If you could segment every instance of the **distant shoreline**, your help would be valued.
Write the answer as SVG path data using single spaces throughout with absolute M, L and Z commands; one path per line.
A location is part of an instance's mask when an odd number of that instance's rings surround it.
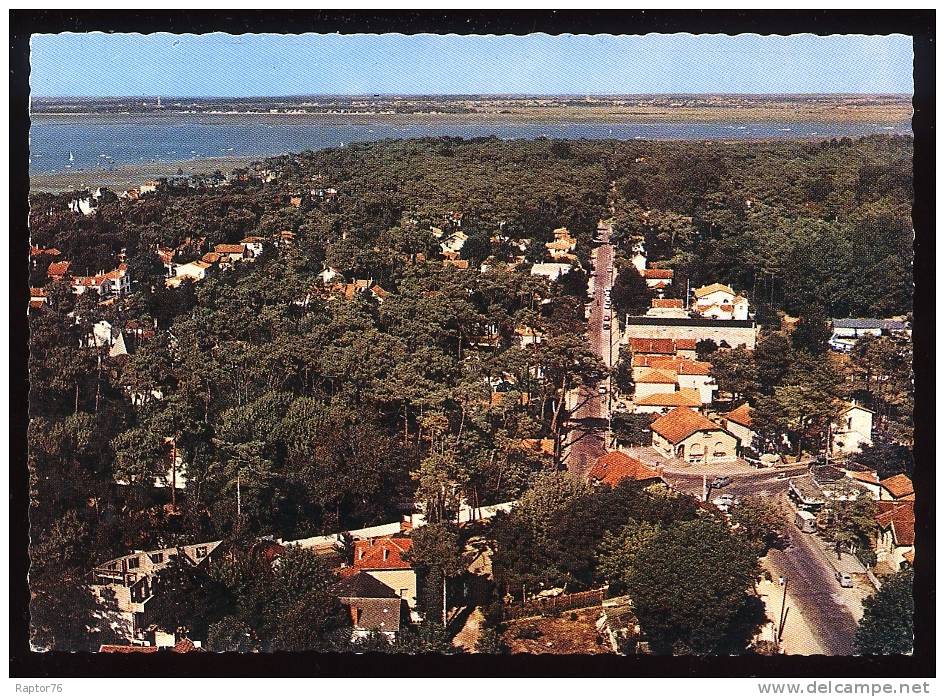
M 264 159 L 267 155 L 247 155 L 243 156 L 211 157 L 180 161 L 174 161 L 125 164 L 108 171 L 94 170 L 30 174 L 30 193 L 59 193 L 94 188 L 102 186 L 116 190 L 123 190 L 136 187 L 146 181 L 176 175 L 179 168 L 185 175 L 200 174 L 208 174 L 218 170 L 228 174 L 234 169 L 247 166 L 252 162 Z
M 884 105 L 825 105 L 821 104 L 791 105 L 768 104 L 763 106 L 738 108 L 733 106 L 705 107 L 570 107 L 520 108 L 497 111 L 478 111 L 466 113 L 435 112 L 399 113 L 329 112 L 289 113 L 274 113 L 259 111 L 209 113 L 180 111 L 111 113 L 101 112 L 33 112 L 30 117 L 38 122 L 53 123 L 59 121 L 70 123 L 80 119 L 89 122 L 164 122 L 177 120 L 198 123 L 228 123 L 248 121 L 306 125 L 322 123 L 359 125 L 383 123 L 404 124 L 483 122 L 487 123 L 506 122 L 510 123 L 561 122 L 581 123 L 596 122 L 607 124 L 634 122 L 696 122 L 709 124 L 781 121 L 788 122 L 818 121 L 823 122 L 862 123 L 866 122 L 899 123 L 911 120 L 913 113 L 910 104 Z

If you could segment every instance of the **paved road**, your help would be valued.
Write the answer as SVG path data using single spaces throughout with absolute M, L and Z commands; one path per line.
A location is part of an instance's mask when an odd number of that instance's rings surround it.
M 733 475 L 732 483 L 720 490 L 710 492 L 710 499 L 722 493 L 729 493 L 741 498 L 752 495 L 772 499 L 783 513 L 788 546 L 782 550 L 770 550 L 767 557 L 773 572 L 788 579 L 788 606 L 792 608 L 789 612 L 786 625 L 791 622 L 791 613 L 800 613 L 810 627 L 820 647 L 831 655 L 852 655 L 852 640 L 857 625 L 851 607 L 859 602 L 854 590 L 840 587 L 834 576 L 834 566 L 822 548 L 823 544 L 816 535 L 803 533 L 794 525 L 794 510 L 787 498 L 788 480 L 777 478 L 777 472 L 762 470 L 752 473 Z M 675 489 L 701 496 L 703 482 L 701 474 L 668 473 L 663 476 Z M 803 465 L 788 470 L 793 476 L 806 475 L 807 467 Z
M 787 523 L 785 527 L 790 544 L 785 550 L 769 550 L 768 557 L 774 570 L 788 580 L 788 606 L 794 606 L 792 611 L 801 613 L 811 627 L 819 644 L 831 655 L 851 655 L 853 638 L 857 625 L 848 603 L 856 602 L 854 590 L 841 588 L 833 575 L 834 569 L 821 549 L 819 539 L 814 535 L 800 532 L 793 523 L 793 510 L 784 494 L 777 498 L 777 503 L 783 509 Z
M 578 404 L 571 418 L 571 429 L 564 447 L 563 461 L 569 470 L 582 477 L 586 475 L 596 459 L 606 452 L 605 441 L 607 434 L 609 410 L 608 405 L 608 395 L 599 395 L 597 384 L 581 387 L 578 394 Z M 612 286 L 612 278 L 608 271 L 613 261 L 613 246 L 608 242 L 612 231 L 611 224 L 603 224 L 600 235 L 604 243 L 595 249 L 594 264 L 593 292 L 590 317 L 588 321 L 588 340 L 592 348 L 609 368 L 617 356 L 611 351 L 612 331 L 603 328 L 605 318 L 604 303 L 605 290 Z
M 788 469 L 780 469 L 776 471 L 769 469 L 755 470 L 749 473 L 737 474 L 732 474 L 732 483 L 720 490 L 713 490 L 713 495 L 724 493 L 730 493 L 738 497 L 743 497 L 751 495 L 769 497 L 788 492 L 788 480 L 776 478 L 782 472 L 786 472 L 791 476 L 802 476 L 807 474 L 807 466 L 801 466 Z M 677 490 L 699 496 L 703 487 L 703 474 L 697 473 L 664 472 L 664 480 Z M 719 474 L 728 474 L 726 471 Z M 709 481 L 715 478 L 710 476 Z

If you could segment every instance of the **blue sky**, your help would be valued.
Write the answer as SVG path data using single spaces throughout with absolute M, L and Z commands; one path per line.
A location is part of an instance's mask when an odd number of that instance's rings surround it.
M 86 33 L 32 36 L 31 83 L 33 96 L 199 96 L 222 97 L 334 94 L 518 94 L 743 93 L 912 93 L 912 38 L 905 36 L 794 36 L 650 34 L 643 36 L 570 35 L 482 36 L 434 35 L 226 35 L 118 34 Z

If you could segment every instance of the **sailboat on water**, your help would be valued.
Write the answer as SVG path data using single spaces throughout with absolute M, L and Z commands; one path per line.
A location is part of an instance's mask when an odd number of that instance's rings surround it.
M 74 156 L 72 152 L 70 152 L 69 157 L 69 162 L 73 162 L 74 160 Z

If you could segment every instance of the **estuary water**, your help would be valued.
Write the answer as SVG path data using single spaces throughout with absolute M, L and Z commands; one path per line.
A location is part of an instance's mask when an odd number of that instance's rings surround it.
M 910 123 L 817 122 L 771 121 L 739 124 L 655 121 L 637 123 L 599 122 L 561 123 L 482 121 L 437 121 L 432 119 L 349 123 L 337 120 L 282 121 L 264 117 L 210 118 L 179 115 L 158 118 L 110 116 L 70 117 L 34 115 L 30 131 L 30 170 L 34 175 L 86 171 L 107 171 L 117 166 L 161 162 L 175 162 L 213 157 L 264 156 L 341 146 L 348 143 L 390 139 L 450 136 L 468 138 L 494 136 L 504 139 L 565 138 L 569 139 L 714 140 L 817 139 L 827 137 L 856 137 L 876 133 L 911 134 Z

